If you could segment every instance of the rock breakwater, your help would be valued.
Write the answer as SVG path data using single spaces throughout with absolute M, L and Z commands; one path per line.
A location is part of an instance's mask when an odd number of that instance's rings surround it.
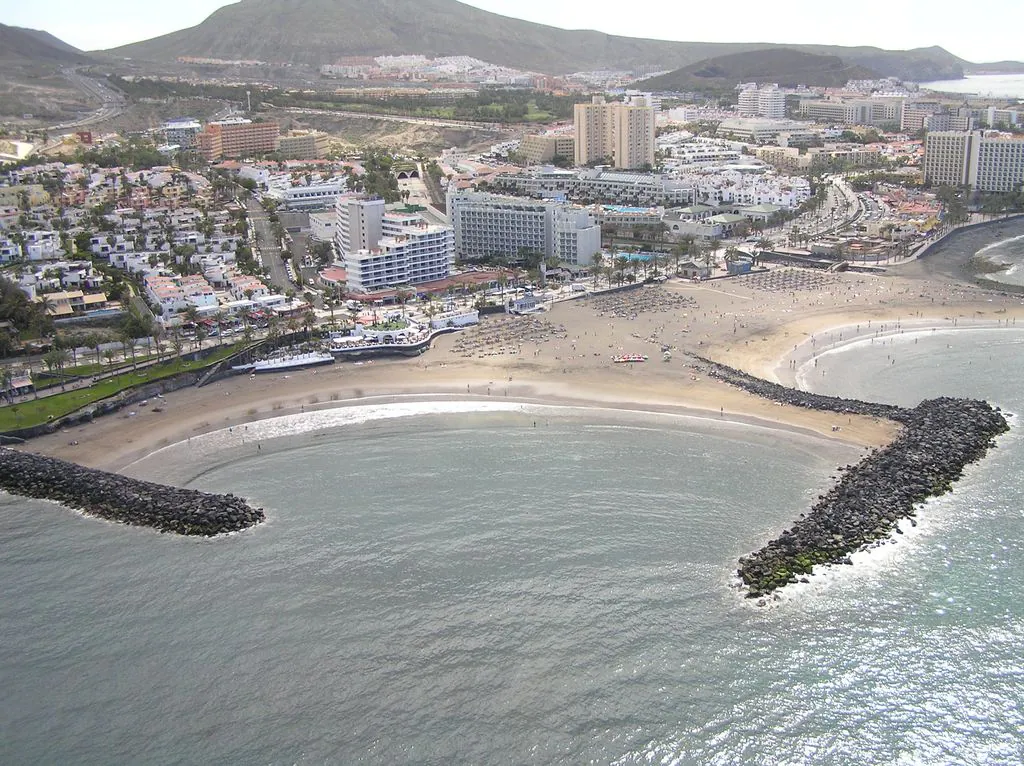
M 0 487 L 12 493 L 28 497 L 53 500 L 101 518 L 126 524 L 151 527 L 161 531 L 184 535 L 211 536 L 245 529 L 263 521 L 265 517 L 262 510 L 252 508 L 241 498 L 231 495 L 210 494 L 137 480 L 116 474 L 91 469 L 64 461 L 7 448 L 0 448 Z
M 984 401 L 953 398 L 928 399 L 912 409 L 806 393 L 762 380 L 706 359 L 698 358 L 699 369 L 760 396 L 793 405 L 827 411 L 885 417 L 903 424 L 902 431 L 890 445 L 873 451 L 856 465 L 845 467 L 838 483 L 782 534 L 757 551 L 739 560 L 738 574 L 752 598 L 764 596 L 811 573 L 815 565 L 849 563 L 849 554 L 890 537 L 901 519 L 913 517 L 923 501 L 950 491 L 966 466 L 981 459 L 994 444 L 994 438 L 1010 428 L 1000 411 Z
M 689 355 L 695 361 L 691 366 L 696 370 L 711 377 L 718 379 L 760 397 L 792 406 L 843 414 L 853 414 L 887 419 L 902 422 L 908 415 L 909 410 L 898 406 L 822 395 L 791 388 L 759 378 L 742 371 L 697 355 Z

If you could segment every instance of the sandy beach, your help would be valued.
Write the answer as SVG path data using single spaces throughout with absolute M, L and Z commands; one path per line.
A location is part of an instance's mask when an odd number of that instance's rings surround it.
M 893 423 L 855 416 L 837 424 L 835 416 L 769 403 L 697 374 L 688 367 L 685 352 L 698 353 L 769 379 L 792 384 L 794 369 L 812 355 L 841 341 L 842 333 L 892 332 L 905 325 L 949 327 L 975 322 L 995 326 L 1024 320 L 1023 297 L 935 277 L 936 269 L 909 264 L 904 277 L 895 269 L 886 274 L 823 273 L 782 267 L 765 273 L 696 284 L 679 279 L 610 296 L 596 296 L 552 305 L 549 312 L 528 317 L 487 317 L 479 326 L 441 338 L 420 358 L 348 362 L 289 374 L 234 378 L 205 387 L 168 394 L 155 412 L 154 403 L 31 441 L 26 449 L 114 471 L 158 448 L 199 434 L 256 420 L 318 408 L 434 397 L 515 401 L 699 414 L 710 418 L 775 425 L 865 447 L 886 444 L 896 432 Z M 611 357 L 622 352 L 648 355 L 645 363 L 614 364 Z M 671 360 L 663 360 L 662 348 L 671 348 Z

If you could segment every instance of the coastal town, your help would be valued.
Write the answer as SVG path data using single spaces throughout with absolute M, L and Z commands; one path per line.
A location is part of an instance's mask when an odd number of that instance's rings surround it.
M 645 0 L 629 5 L 468 0 L 200 0 L 168 6 L 40 0 L 0 11 L 0 542 L 2 549 L 0 761 L 43 763 L 1021 764 L 1020 645 L 1024 639 L 1021 336 L 1024 325 L 1024 76 L 1017 5 L 987 0 L 951 16 L 920 0 L 892 9 L 874 0 L 848 10 L 738 2 L 722 10 Z
M 340 148 L 338 137 L 315 131 L 289 131 L 257 112 L 204 122 L 184 114 L 150 130 L 113 133 L 77 129 L 41 144 L 26 133 L 6 139 L 0 196 L 0 261 L 5 287 L 3 394 L 9 405 L 3 427 L 10 433 L 50 424 L 95 401 L 85 393 L 103 381 L 102 397 L 175 372 L 183 364 L 213 363 L 241 353 L 244 367 L 260 354 L 289 355 L 284 339 L 301 340 L 304 350 L 346 357 L 426 353 L 439 333 L 483 323 L 496 311 L 519 319 L 604 292 L 695 290 L 694 285 L 754 287 L 750 296 L 853 282 L 886 285 L 950 231 L 1016 213 L 1024 174 L 1024 111 L 1003 99 L 960 100 L 893 79 L 850 81 L 836 89 L 743 82 L 714 107 L 687 94 L 631 90 L 627 72 L 596 83 L 587 79 L 506 84 L 532 95 L 539 86 L 572 101 L 572 118 L 487 146 L 444 149 L 436 158 L 401 148 Z M 325 71 L 324 77 L 477 78 L 481 69 L 432 68 L 416 57 L 391 57 L 372 67 Z M 1000 263 L 972 261 L 964 268 L 999 285 Z
M 110 469 L 184 437 L 286 414 L 358 403 L 366 397 L 452 394 L 523 401 L 631 402 L 786 423 L 866 448 L 892 442 L 897 416 L 827 404 L 770 411 L 773 398 L 705 365 L 722 364 L 793 385 L 803 364 L 830 347 L 815 338 L 825 328 L 877 323 L 875 333 L 902 322 L 1011 326 L 1022 306 L 1012 264 L 977 256 L 950 265 L 948 242 L 1014 229 L 1024 181 L 1024 107 L 993 99 L 961 102 L 888 77 L 823 89 L 742 82 L 714 107 L 688 93 L 637 91 L 626 81 L 568 89 L 572 116 L 493 144 L 444 149 L 434 158 L 410 148 L 343 148 L 327 133 L 286 131 L 246 105 L 220 120 L 177 117 L 149 130 L 106 134 L 78 129 L 7 164 L 0 189 L 5 323 L 2 421 L 6 439 L 59 458 Z M 360 75 L 434 76 L 419 59 L 398 57 Z M 752 595 L 773 591 L 777 574 L 769 568 L 750 583 Z M 864 544 L 858 532 L 830 560 Z M 211 529 L 184 519 L 181 528 Z M 554 93 L 566 82 L 543 83 Z

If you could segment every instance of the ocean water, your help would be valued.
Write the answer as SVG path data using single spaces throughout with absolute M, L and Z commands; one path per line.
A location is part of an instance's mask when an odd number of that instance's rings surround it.
M 1024 74 L 998 74 L 996 75 L 978 75 L 968 76 L 963 79 L 927 82 L 919 84 L 922 89 L 948 93 L 957 93 L 970 94 L 987 97 L 1024 99 Z
M 1002 270 L 988 273 L 983 276 L 989 279 L 1011 285 L 1024 286 L 1024 235 L 1019 235 L 998 241 L 985 246 L 978 250 L 975 255 L 994 265 L 1003 266 Z
M 1015 429 L 946 496 L 932 503 L 898 543 L 872 551 L 759 609 L 733 589 L 735 559 L 779 532 L 828 485 L 835 466 L 856 460 L 857 452 L 800 436 L 706 420 L 512 406 L 471 413 L 452 402 L 445 411 L 384 420 L 350 414 L 316 432 L 269 439 L 253 452 L 254 430 L 212 436 L 208 470 L 196 471 L 167 450 L 137 471 L 181 471 L 196 488 L 243 493 L 268 510 L 268 524 L 221 540 L 185 540 L 84 518 L 51 504 L 0 496 L 0 573 L 5 591 L 0 607 L 0 763 L 397 763 L 1018 764 L 1024 761 L 1024 524 L 1024 445 Z M 973 330 L 898 336 L 829 352 L 805 379 L 814 388 L 907 403 L 941 392 L 987 397 L 1012 411 L 1023 411 L 1024 333 Z

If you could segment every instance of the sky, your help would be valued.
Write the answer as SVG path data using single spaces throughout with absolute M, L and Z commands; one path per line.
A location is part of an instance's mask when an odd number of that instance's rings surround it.
M 510 16 L 572 29 L 587 28 L 620 35 L 687 41 L 803 43 L 874 46 L 896 49 L 938 45 L 970 61 L 1024 60 L 1024 2 L 1020 0 L 979 0 L 959 5 L 933 0 L 860 0 L 855 3 L 824 3 L 819 0 L 790 0 L 784 3 L 768 3 L 763 0 L 733 0 L 723 5 L 661 0 L 464 0 L 468 4 Z M 0 23 L 46 30 L 74 46 L 90 51 L 133 42 L 198 24 L 218 7 L 229 4 L 229 0 L 176 0 L 172 3 L 151 3 L 134 0 L 33 0 L 0 3 Z M 374 0 L 365 0 L 367 12 L 372 12 Z

